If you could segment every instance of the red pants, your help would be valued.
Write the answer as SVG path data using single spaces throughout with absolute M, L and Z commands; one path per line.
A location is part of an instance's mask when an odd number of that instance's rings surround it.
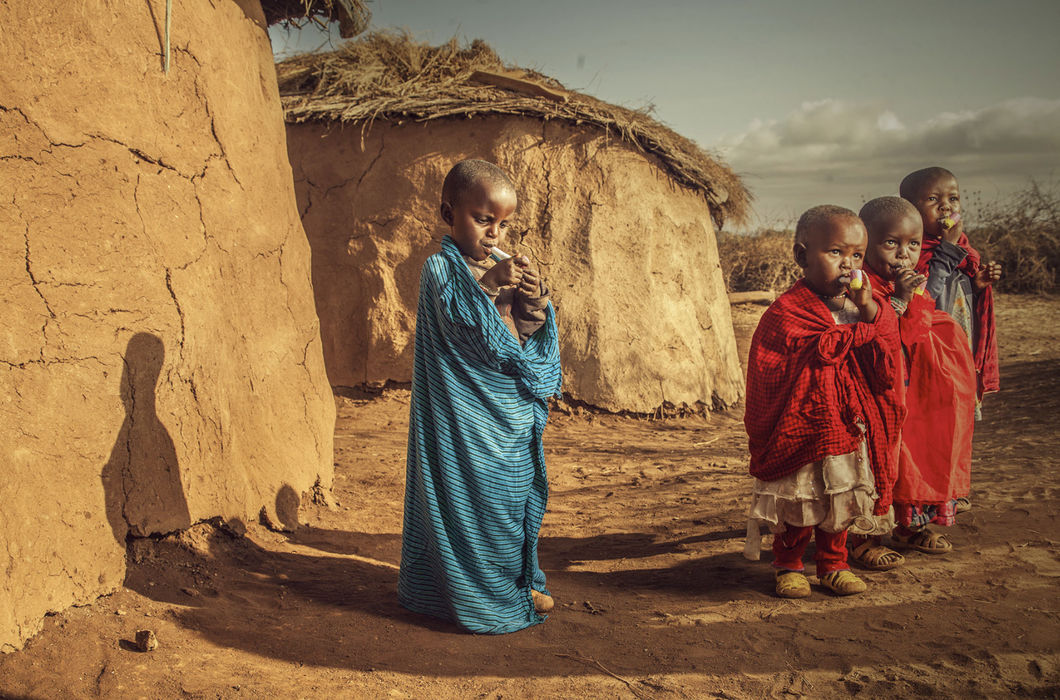
M 802 557 L 809 542 L 812 533 L 815 538 L 816 549 L 815 558 L 817 575 L 821 576 L 834 571 L 848 569 L 846 544 L 847 530 L 837 533 L 828 532 L 814 527 L 797 527 L 788 525 L 783 533 L 775 534 L 773 544 L 774 560 L 773 564 L 775 568 L 801 572 L 804 568 Z

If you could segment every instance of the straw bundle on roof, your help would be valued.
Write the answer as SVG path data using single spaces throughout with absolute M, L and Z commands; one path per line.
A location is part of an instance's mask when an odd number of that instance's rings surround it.
M 280 93 L 288 122 L 331 121 L 362 123 L 366 129 L 376 118 L 398 122 L 412 119 L 418 121 L 492 114 L 510 114 L 544 119 L 559 119 L 612 133 L 645 152 L 656 156 L 672 180 L 702 193 L 719 228 L 725 219 L 744 221 L 752 199 L 735 172 L 689 140 L 640 111 L 622 108 L 564 88 L 556 81 L 538 73 L 505 66 L 496 53 L 481 39 L 461 48 L 455 39 L 436 47 L 413 41 L 407 34 L 376 32 L 329 53 L 302 55 L 277 64 Z
M 284 22 L 297 22 L 308 19 L 321 22 L 338 21 L 340 25 L 340 33 L 342 37 L 353 37 L 367 29 L 370 13 L 362 0 L 262 0 L 262 7 L 269 25 Z

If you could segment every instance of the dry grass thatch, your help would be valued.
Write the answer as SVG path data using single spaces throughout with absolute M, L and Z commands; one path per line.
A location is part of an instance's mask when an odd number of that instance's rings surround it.
M 455 39 L 437 48 L 413 41 L 406 33 L 372 33 L 333 52 L 298 56 L 277 65 L 281 97 L 288 122 L 331 121 L 362 123 L 367 128 L 374 120 L 415 121 L 497 114 L 519 115 L 546 120 L 558 119 L 612 133 L 646 153 L 656 156 L 672 180 L 702 193 L 719 228 L 724 220 L 745 221 L 752 198 L 734 172 L 695 144 L 640 111 L 622 108 L 564 88 L 556 81 L 534 72 L 507 67 L 487 44 L 479 39 L 462 48 Z
M 370 12 L 362 0 L 262 0 L 262 7 L 269 25 L 288 22 L 297 23 L 308 21 L 323 23 L 330 21 L 338 21 L 340 26 L 340 36 L 345 37 L 352 37 L 363 32 L 367 28 L 370 17 Z

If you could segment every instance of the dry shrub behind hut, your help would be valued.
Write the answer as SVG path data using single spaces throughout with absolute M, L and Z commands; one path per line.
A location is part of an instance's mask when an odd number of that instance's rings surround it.
M 1003 264 L 1004 274 L 997 287 L 1000 291 L 1024 293 L 1055 293 L 1060 290 L 1058 275 L 1060 271 L 1060 186 L 1031 182 L 1026 188 L 1003 200 L 984 206 L 979 212 L 974 225 L 969 232 L 970 241 L 981 251 L 984 260 L 995 260 Z
M 787 289 L 803 275 L 794 261 L 792 250 L 794 235 L 793 231 L 762 230 L 748 234 L 720 232 L 718 236 L 719 251 L 726 287 L 731 292 L 741 292 L 767 290 L 781 292 Z

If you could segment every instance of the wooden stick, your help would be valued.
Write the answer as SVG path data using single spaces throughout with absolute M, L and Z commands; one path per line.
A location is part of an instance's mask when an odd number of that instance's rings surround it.
M 746 303 L 762 303 L 769 304 L 776 299 L 776 293 L 770 289 L 763 291 L 735 292 L 727 294 L 731 305 Z
M 563 102 L 567 100 L 566 95 L 546 87 L 536 82 L 511 75 L 475 70 L 470 77 L 471 81 L 477 82 L 513 91 L 537 96 L 554 101 Z
M 595 666 L 608 675 L 626 684 L 633 694 L 638 698 L 642 698 L 646 700 L 650 699 L 637 689 L 632 682 L 616 674 L 605 667 L 598 661 L 592 658 L 566 654 L 554 653 L 557 657 L 570 659 L 576 661 L 589 665 Z

